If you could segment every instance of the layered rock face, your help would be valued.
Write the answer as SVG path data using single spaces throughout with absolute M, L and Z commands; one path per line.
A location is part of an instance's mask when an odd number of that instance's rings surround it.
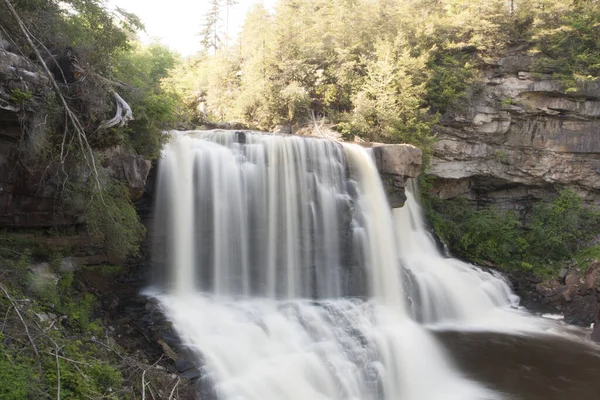
M 547 75 L 531 73 L 535 58 L 525 55 L 513 55 L 500 60 L 490 68 L 479 88 L 473 90 L 464 103 L 443 117 L 438 130 L 439 140 L 435 145 L 433 161 L 430 173 L 438 177 L 432 189 L 442 198 L 465 196 L 482 204 L 496 204 L 502 209 L 518 209 L 532 200 L 543 198 L 563 187 L 571 187 L 588 200 L 600 206 L 600 82 L 591 83 L 579 91 L 566 93 L 558 82 Z

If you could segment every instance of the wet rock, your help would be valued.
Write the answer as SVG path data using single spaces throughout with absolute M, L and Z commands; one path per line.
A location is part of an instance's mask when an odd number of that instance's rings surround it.
M 596 296 L 590 295 L 582 296 L 574 297 L 564 310 L 565 322 L 572 324 L 583 326 L 590 326 L 590 324 L 594 322 L 597 314 L 600 309 L 600 305 Z
M 175 362 L 175 366 L 180 375 L 185 378 L 192 380 L 201 378 L 201 371 L 194 361 L 189 360 L 186 356 L 180 356 Z
M 508 274 L 510 279 L 517 293 L 524 298 L 523 306 L 538 311 L 539 306 L 547 308 L 541 312 L 562 312 L 566 322 L 582 326 L 588 326 L 600 316 L 600 262 L 594 262 L 584 274 L 571 262 L 568 267 L 563 268 L 558 275 L 558 277 L 536 284 L 517 274 Z
M 591 336 L 591 340 L 597 343 L 600 343 L 600 320 L 598 320 L 594 325 L 593 331 Z
M 406 199 L 405 190 L 407 179 L 411 178 L 415 178 L 420 175 L 422 162 L 422 151 L 414 146 L 406 144 L 393 144 L 389 145 L 375 145 L 373 149 L 376 165 L 382 179 L 383 185 L 392 208 L 402 207 Z

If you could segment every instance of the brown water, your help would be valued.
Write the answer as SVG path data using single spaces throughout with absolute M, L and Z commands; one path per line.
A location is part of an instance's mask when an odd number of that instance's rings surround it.
M 468 377 L 482 382 L 492 388 L 507 395 L 507 399 L 534 400 L 600 400 L 600 346 L 586 341 L 574 341 L 552 336 L 518 336 L 486 332 L 463 332 L 448 331 L 436 333 L 458 366 Z

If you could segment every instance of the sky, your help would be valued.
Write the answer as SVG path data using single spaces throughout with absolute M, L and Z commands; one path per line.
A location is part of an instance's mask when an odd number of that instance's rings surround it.
M 204 16 L 209 8 L 209 0 L 170 0 L 166 1 L 152 0 L 109 0 L 110 5 L 122 8 L 137 15 L 142 21 L 146 28 L 146 33 L 140 35 L 140 40 L 146 43 L 156 39 L 167 46 L 185 56 L 193 54 L 201 49 L 199 33 L 202 25 Z M 238 4 L 230 7 L 229 18 L 229 38 L 235 38 L 241 29 L 247 12 L 254 3 L 262 2 L 267 8 L 272 9 L 276 0 L 237 0 Z M 225 30 L 225 18 L 223 14 L 223 30 Z

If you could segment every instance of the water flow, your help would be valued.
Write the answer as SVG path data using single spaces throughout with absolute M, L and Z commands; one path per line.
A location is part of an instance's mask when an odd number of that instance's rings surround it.
M 409 285 L 407 285 L 411 301 L 411 309 L 415 317 L 422 322 L 428 323 L 452 320 L 477 320 L 499 308 L 518 304 L 518 297 L 513 294 L 504 277 L 453 258 L 443 256 L 425 225 L 421 210 L 416 198 L 418 191 L 415 181 L 409 183 L 406 190 L 407 200 L 403 208 L 394 210 L 398 239 L 398 247 L 403 266 L 408 272 Z
M 163 289 L 157 295 L 180 336 L 204 364 L 204 380 L 212 383 L 217 399 L 295 400 L 306 399 L 464 400 L 495 399 L 499 396 L 459 375 L 432 336 L 407 314 L 392 215 L 371 156 L 363 148 L 322 140 L 228 132 L 198 132 L 180 137 L 165 147 L 160 166 L 154 229 L 155 283 Z

